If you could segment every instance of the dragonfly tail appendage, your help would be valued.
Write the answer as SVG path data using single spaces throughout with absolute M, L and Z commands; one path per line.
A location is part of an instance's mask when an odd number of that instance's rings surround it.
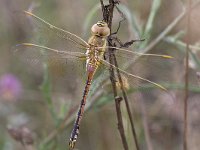
M 70 139 L 69 145 L 70 149 L 73 149 L 75 146 L 75 144 L 77 140 L 79 133 L 79 129 L 81 120 L 84 113 L 85 106 L 87 98 L 87 94 L 88 95 L 92 80 L 94 73 L 89 73 L 88 75 L 88 79 L 87 79 L 85 88 L 83 94 L 83 95 L 80 106 L 78 111 L 76 120 L 75 121 L 73 129 L 71 134 Z

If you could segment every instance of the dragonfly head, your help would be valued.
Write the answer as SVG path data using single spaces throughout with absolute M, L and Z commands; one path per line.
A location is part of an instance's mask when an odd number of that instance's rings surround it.
M 98 21 L 97 23 L 92 26 L 91 30 L 93 35 L 94 35 L 102 37 L 106 37 L 110 35 L 110 30 L 107 23 L 103 21 Z

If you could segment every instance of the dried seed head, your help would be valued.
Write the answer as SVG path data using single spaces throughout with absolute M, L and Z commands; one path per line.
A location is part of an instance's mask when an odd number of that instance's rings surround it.
M 10 127 L 7 129 L 9 134 L 11 135 L 11 137 L 17 141 L 22 143 L 26 145 L 32 145 L 34 142 L 32 135 L 32 132 L 26 127 L 22 127 L 16 128 Z
M 128 80 L 125 76 L 121 74 L 121 78 L 123 83 L 123 87 L 127 90 L 131 88 L 130 87 Z M 119 90 L 121 86 L 120 82 L 118 81 L 116 81 L 116 85 L 118 89 Z

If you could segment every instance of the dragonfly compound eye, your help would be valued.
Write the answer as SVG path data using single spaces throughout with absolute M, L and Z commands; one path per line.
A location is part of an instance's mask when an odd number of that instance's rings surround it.
M 100 21 L 97 22 L 97 23 L 92 26 L 91 30 L 93 35 L 96 35 L 101 37 L 105 37 L 110 35 L 110 30 L 106 22 Z

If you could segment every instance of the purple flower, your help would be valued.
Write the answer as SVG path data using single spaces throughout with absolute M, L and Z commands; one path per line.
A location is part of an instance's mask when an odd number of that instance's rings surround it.
M 22 91 L 22 86 L 20 82 L 17 78 L 17 77 L 11 74 L 6 74 L 0 77 L 0 98 L 6 100 L 16 100 L 20 95 Z

